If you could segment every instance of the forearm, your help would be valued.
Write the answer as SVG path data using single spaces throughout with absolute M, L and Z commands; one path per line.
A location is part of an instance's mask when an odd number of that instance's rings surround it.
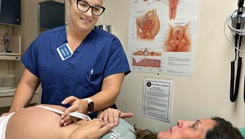
M 124 73 L 120 73 L 116 74 L 106 77 L 103 82 L 101 91 L 99 92 L 95 95 L 90 97 L 94 102 L 94 111 L 99 111 L 104 109 L 114 104 L 115 103 L 118 96 L 120 92 L 122 82 L 123 82 L 124 77 Z
M 10 110 L 10 112 L 15 111 L 17 111 L 26 106 L 31 100 L 31 99 L 39 84 L 40 83 L 39 78 L 34 75 L 28 70 L 25 67 L 24 72 L 17 88 L 14 96 Z
M 115 104 L 117 97 L 119 93 L 119 91 L 117 92 L 107 89 L 109 90 L 104 90 L 100 92 L 99 91 L 96 95 L 89 97 L 94 103 L 94 110 L 92 111 L 100 111 L 105 109 L 106 108 L 107 108 L 112 105 Z M 73 100 L 68 100 L 66 101 L 74 104 L 72 105 L 76 107 L 80 107 L 80 109 L 78 111 L 82 113 L 88 113 L 88 101 L 84 98 L 82 99 L 78 99 L 79 101 L 79 103 L 76 103 L 80 106 L 75 106 L 75 103 L 72 102 L 76 100 L 75 99 Z
M 17 88 L 14 96 L 13 99 L 10 110 L 8 111 L 11 112 L 17 111 L 23 108 L 30 103 L 31 100 L 35 90 L 28 87 L 29 86 L 19 84 L 19 86 Z
M 115 74 L 107 77 L 103 80 L 102 87 L 101 91 L 96 94 L 96 95 L 88 97 L 94 102 L 94 106 L 93 111 L 100 111 L 106 108 L 107 108 L 115 103 L 120 91 L 121 85 L 124 78 L 124 73 L 118 73 L 120 74 Z M 62 102 L 62 104 L 66 105 L 67 104 L 71 104 L 71 107 L 67 108 L 62 116 L 63 118 L 62 123 L 65 124 L 69 124 L 69 122 L 67 122 L 69 119 L 70 118 L 66 116 L 70 113 L 76 111 L 87 114 L 88 112 L 88 101 L 84 98 L 80 99 L 74 96 L 72 96 L 65 98 Z
M 119 90 L 118 92 L 108 89 L 107 89 L 105 90 L 104 90 L 91 97 L 90 97 L 94 102 L 94 111 L 99 111 L 104 109 L 114 104 L 115 104 L 117 98 L 119 94 Z

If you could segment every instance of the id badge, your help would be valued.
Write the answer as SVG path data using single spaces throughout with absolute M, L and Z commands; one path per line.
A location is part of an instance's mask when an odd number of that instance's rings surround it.
M 62 60 L 65 60 L 69 58 L 73 55 L 73 53 L 70 48 L 68 44 L 66 43 L 62 45 L 57 48 L 57 50 Z

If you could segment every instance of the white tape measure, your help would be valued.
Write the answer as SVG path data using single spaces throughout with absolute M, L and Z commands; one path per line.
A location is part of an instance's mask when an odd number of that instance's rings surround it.
M 77 112 L 73 112 L 68 115 L 71 116 L 82 119 L 87 120 L 91 120 L 91 118 L 87 115 Z M 49 110 L 51 111 L 62 115 L 64 112 L 60 110 L 59 110 L 49 107 L 41 105 L 39 105 L 35 107 L 38 107 Z

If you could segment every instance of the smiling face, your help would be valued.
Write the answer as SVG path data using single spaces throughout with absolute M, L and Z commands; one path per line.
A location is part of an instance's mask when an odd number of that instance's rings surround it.
M 69 23 L 69 27 L 70 25 L 73 29 L 73 30 L 81 32 L 90 32 L 98 20 L 99 18 L 99 16 L 96 16 L 92 14 L 92 9 L 91 7 L 88 11 L 84 12 L 79 11 L 77 7 L 77 0 L 68 0 L 68 4 L 70 8 Z M 102 6 L 103 2 L 102 0 L 80 0 L 87 3 L 92 6 Z
M 214 120 L 210 119 L 200 119 L 202 120 L 188 121 L 178 121 L 178 122 L 177 126 L 174 126 L 167 130 L 168 131 L 163 131 L 158 133 L 158 139 L 205 139 L 205 136 L 208 130 L 212 129 L 216 124 L 216 123 Z

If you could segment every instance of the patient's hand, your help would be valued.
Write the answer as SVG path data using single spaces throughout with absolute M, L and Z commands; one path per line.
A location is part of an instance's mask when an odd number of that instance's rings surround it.
M 105 122 L 110 123 L 115 125 L 119 124 L 118 123 L 119 118 L 131 118 L 133 115 L 133 113 L 126 113 L 122 112 L 119 110 L 111 108 L 107 108 L 109 109 L 105 109 L 104 111 L 101 111 L 97 117 L 99 119 L 103 120 Z
M 114 128 L 114 125 L 110 124 L 98 119 L 94 119 L 94 120 L 89 121 L 81 125 L 72 132 L 69 138 L 70 139 L 98 139 L 108 132 L 111 131 L 112 128 Z

